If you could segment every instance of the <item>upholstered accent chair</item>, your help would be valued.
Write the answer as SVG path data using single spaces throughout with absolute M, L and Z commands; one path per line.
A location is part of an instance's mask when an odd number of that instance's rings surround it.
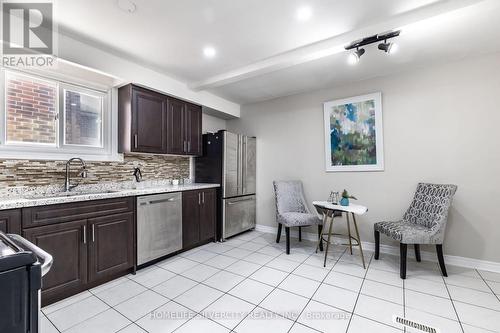
M 285 226 L 286 238 L 286 253 L 290 254 L 290 227 L 299 227 L 299 241 L 302 241 L 302 227 L 314 225 L 318 225 L 318 233 L 320 236 L 322 229 L 322 221 L 316 214 L 312 214 L 309 209 L 304 196 L 302 182 L 293 180 L 295 181 L 274 181 L 273 183 L 276 202 L 276 220 L 278 224 L 278 229 L 276 242 L 279 243 L 281 235 L 282 226 Z M 320 250 L 322 250 L 322 244 L 320 244 Z
M 457 189 L 457 185 L 445 184 L 441 184 L 419 183 L 412 202 L 404 215 L 402 220 L 394 222 L 379 222 L 374 225 L 375 249 L 374 259 L 379 260 L 380 236 L 380 232 L 395 240 L 400 242 L 400 278 L 406 279 L 406 267 L 407 245 L 413 243 L 417 262 L 421 262 L 420 251 L 420 244 L 431 244 L 436 246 L 437 255 L 442 274 L 443 276 L 447 276 L 442 247 L 448 216 L 448 212 Z

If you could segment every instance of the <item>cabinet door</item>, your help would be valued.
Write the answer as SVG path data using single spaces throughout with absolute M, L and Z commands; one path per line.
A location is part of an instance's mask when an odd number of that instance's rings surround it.
M 200 106 L 188 103 L 186 108 L 185 121 L 185 129 L 186 131 L 185 136 L 187 143 L 187 148 L 186 153 L 190 155 L 202 155 L 202 111 Z
M 7 233 L 21 234 L 21 209 L 13 209 L 11 210 L 6 210 L 0 211 L 0 231 Z
M 167 153 L 172 154 L 184 154 L 187 147 L 187 143 L 185 137 L 184 124 L 183 120 L 185 115 L 185 107 L 186 103 L 175 99 L 169 98 L 168 101 L 167 124 Z
M 188 191 L 182 193 L 182 227 L 183 247 L 184 249 L 189 248 L 199 243 L 200 239 L 200 227 L 199 222 L 201 199 L 201 193 L 198 191 Z
M 89 281 L 92 282 L 104 278 L 109 277 L 133 267 L 134 263 L 134 226 L 133 221 L 135 215 L 131 212 L 94 218 L 88 220 L 89 230 L 89 263 L 88 261 Z
M 53 264 L 49 272 L 43 277 L 42 288 L 42 304 L 47 304 L 71 295 L 82 290 L 87 281 L 87 241 L 86 232 L 87 220 L 78 220 L 57 224 L 27 229 L 23 230 L 23 236 L 27 239 L 53 256 Z
M 216 190 L 206 190 L 202 192 L 202 202 L 200 212 L 200 240 L 203 241 L 213 239 L 215 239 L 216 213 Z
M 153 92 L 134 87 L 132 95 L 132 143 L 131 150 L 135 152 L 162 153 L 166 153 L 166 128 L 167 112 L 166 100 L 163 95 Z

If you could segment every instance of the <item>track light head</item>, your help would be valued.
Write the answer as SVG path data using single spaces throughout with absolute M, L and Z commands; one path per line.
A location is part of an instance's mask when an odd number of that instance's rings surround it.
M 352 65 L 357 64 L 359 61 L 361 57 L 365 52 L 365 49 L 363 48 L 358 48 L 358 49 L 350 54 L 348 58 L 348 63 Z
M 378 48 L 379 50 L 383 51 L 388 54 L 392 54 L 396 52 L 397 50 L 397 44 L 389 42 L 379 43 Z

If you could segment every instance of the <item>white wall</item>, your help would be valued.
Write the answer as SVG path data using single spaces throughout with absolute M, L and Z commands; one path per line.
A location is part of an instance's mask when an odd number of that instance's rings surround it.
M 438 67 L 432 67 L 388 77 L 372 79 L 343 86 L 243 106 L 241 119 L 228 121 L 228 129 L 257 136 L 257 224 L 275 226 L 275 212 L 272 181 L 279 179 L 299 179 L 303 181 L 308 201 L 326 199 L 330 190 L 347 189 L 359 198 L 359 203 L 369 206 L 369 213 L 360 219 L 362 239 L 373 242 L 373 222 L 399 219 L 408 205 L 418 182 L 454 183 L 459 186 L 451 212 L 444 246 L 446 254 L 500 262 L 500 145 L 500 54 L 471 59 Z M 322 103 L 330 100 L 380 91 L 383 97 L 385 172 L 325 173 L 323 113 Z M 383 236 L 382 242 L 389 242 Z
M 226 129 L 227 123 L 228 122 L 224 119 L 219 118 L 214 116 L 203 113 L 202 116 L 202 131 L 203 133 L 212 132 L 217 132 L 217 131 L 222 129 Z

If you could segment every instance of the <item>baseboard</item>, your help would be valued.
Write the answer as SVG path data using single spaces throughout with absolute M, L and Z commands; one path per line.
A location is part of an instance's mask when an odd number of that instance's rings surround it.
M 496 262 L 482 260 L 471 258 L 449 255 L 444 255 L 446 264 L 450 265 L 495 272 L 500 273 L 500 263 Z M 399 248 L 395 246 L 380 244 L 380 252 L 383 253 L 399 256 Z M 276 234 L 278 228 L 257 224 L 255 230 L 266 233 Z M 423 251 L 421 253 L 422 260 L 437 262 L 437 257 L 435 253 Z M 316 241 L 318 236 L 317 234 L 306 232 L 302 232 L 302 238 L 311 241 Z M 374 243 L 370 242 L 362 241 L 363 249 L 374 251 Z M 292 237 L 298 237 L 298 231 L 295 227 L 291 232 Z

